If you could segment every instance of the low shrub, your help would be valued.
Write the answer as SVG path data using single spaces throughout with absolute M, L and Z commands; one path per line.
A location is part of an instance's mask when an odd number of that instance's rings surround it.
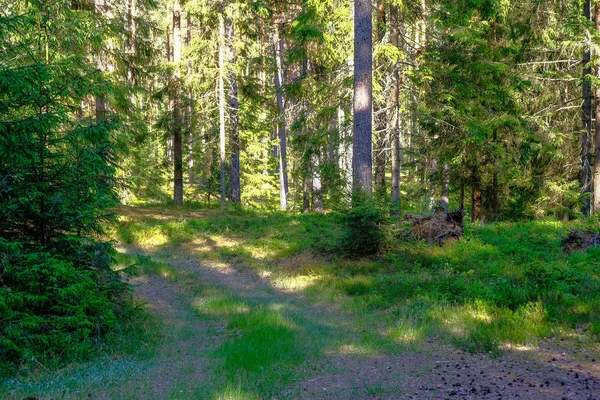
M 375 254 L 382 248 L 385 238 L 384 231 L 381 225 L 384 219 L 382 213 L 375 204 L 374 200 L 362 194 L 359 193 L 354 195 L 351 209 L 347 211 L 344 217 L 344 227 L 345 229 L 342 241 L 342 250 L 345 255 L 351 258 L 358 258 Z
M 10 242 L 0 238 L 0 361 L 3 371 L 13 371 L 21 363 L 27 360 L 42 360 L 49 363 L 85 358 L 93 352 L 95 341 L 118 325 L 117 312 L 127 286 L 120 282 L 117 275 L 108 268 L 103 268 L 101 260 L 105 260 L 111 256 L 99 254 L 105 246 L 88 246 L 90 252 L 81 257 L 88 262 L 79 266 L 66 258 L 36 249 L 26 249 L 20 242 Z

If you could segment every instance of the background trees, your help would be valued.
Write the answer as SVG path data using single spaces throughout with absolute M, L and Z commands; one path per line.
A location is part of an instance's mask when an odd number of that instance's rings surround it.
M 373 174 L 376 198 L 398 209 L 426 211 L 438 203 L 470 207 L 473 219 L 526 218 L 549 214 L 568 218 L 597 205 L 591 201 L 594 157 L 590 103 L 595 89 L 593 44 L 598 36 L 590 3 L 579 0 L 548 2 L 452 2 L 440 0 L 353 2 L 346 0 L 276 2 L 266 0 L 253 2 L 192 0 L 184 3 L 165 1 L 156 5 L 141 1 L 72 3 L 72 11 L 104 19 L 93 63 L 114 92 L 93 97 L 99 117 L 114 111 L 121 124 L 114 137 L 130 142 L 118 172 L 122 201 L 141 199 L 213 201 L 219 195 L 224 201 L 303 211 L 328 209 L 349 198 L 353 158 L 365 165 L 364 179 Z M 362 62 L 373 62 L 371 99 L 373 114 L 362 121 L 354 108 L 354 71 L 360 76 Z M 92 48 L 87 42 L 56 51 L 65 56 L 75 51 L 81 57 Z M 354 32 L 354 18 L 367 24 Z M 372 136 L 374 146 L 365 139 Z

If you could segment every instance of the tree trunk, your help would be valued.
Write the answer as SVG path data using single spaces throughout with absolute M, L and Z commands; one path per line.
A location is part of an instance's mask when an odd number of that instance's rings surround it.
M 230 125 L 230 138 L 229 142 L 231 153 L 231 159 L 229 183 L 230 193 L 230 200 L 235 203 L 241 203 L 240 170 L 240 153 L 238 113 L 239 104 L 238 99 L 238 91 L 237 76 L 234 69 L 235 57 L 236 57 L 234 45 L 235 36 L 234 23 L 232 18 L 227 17 L 225 20 L 225 38 L 227 43 L 228 53 L 229 72 L 228 76 L 229 80 L 229 107 L 230 113 L 229 117 Z
M 374 101 L 374 113 L 376 140 L 375 143 L 375 191 L 381 195 L 385 195 L 386 191 L 386 175 L 387 147 L 386 143 L 388 127 L 387 111 L 384 110 L 387 106 L 385 101 Z M 383 41 L 386 31 L 386 18 L 385 7 L 381 0 L 377 0 L 377 5 L 376 30 L 377 44 Z M 375 64 L 375 70 L 380 66 Z
M 179 2 L 176 0 L 173 7 L 173 61 L 176 65 L 175 70 L 175 77 L 174 81 L 175 87 L 173 101 L 173 150 L 174 172 L 174 203 L 177 205 L 183 205 L 183 167 L 182 120 L 181 102 L 180 77 L 179 64 L 181 57 L 181 28 L 180 23 L 181 19 Z
M 304 178 L 303 183 L 303 212 L 306 213 L 310 212 L 311 207 L 311 203 L 310 201 L 311 197 L 311 193 L 312 181 L 311 179 L 308 175 Z
M 354 98 L 353 106 L 354 112 L 353 149 L 353 189 L 362 191 L 368 195 L 372 195 L 372 7 L 371 0 L 355 0 L 354 5 Z
M 98 94 L 95 98 L 95 112 L 96 122 L 98 123 L 106 117 L 106 109 L 105 94 Z M 106 67 L 103 61 L 103 56 L 100 52 L 95 55 L 97 68 L 102 72 L 106 72 Z M 104 0 L 94 0 L 95 12 L 100 15 L 104 15 L 104 10 L 105 4 Z M 46 60 L 48 63 L 48 45 L 46 42 Z
M 480 182 L 479 173 L 477 167 L 474 167 L 472 171 L 472 191 L 471 202 L 472 206 L 471 221 L 473 222 L 481 218 L 482 194 L 480 186 Z
M 278 114 L 277 121 L 279 144 L 279 164 L 280 186 L 280 207 L 283 211 L 287 210 L 289 190 L 288 187 L 288 176 L 286 155 L 287 151 L 286 136 L 285 109 L 285 103 L 283 95 L 282 82 L 282 65 L 284 57 L 284 39 L 279 37 L 279 27 L 274 22 L 273 31 L 273 50 L 276 67 L 274 76 L 276 92 Z
M 324 210 L 323 206 L 322 191 L 322 184 L 320 176 L 319 160 L 319 156 L 313 153 L 311 156 L 312 182 L 311 184 L 312 188 L 312 210 L 318 212 L 323 212 Z
M 135 76 L 134 72 L 135 68 L 136 40 L 136 34 L 137 26 L 136 22 L 137 14 L 137 0 L 127 0 L 126 6 L 127 12 L 128 38 L 127 36 L 127 53 L 129 57 L 128 62 L 128 82 L 131 86 L 135 84 Z
M 225 65 L 224 66 L 225 39 L 224 12 L 223 11 L 219 13 L 219 71 L 218 77 L 219 105 L 219 119 L 220 123 L 219 138 L 220 160 L 220 205 L 222 210 L 224 210 L 226 206 L 226 173 L 225 130 L 225 94 L 224 83 Z
M 338 106 L 338 121 L 339 143 L 339 147 L 338 151 L 340 155 L 339 160 L 339 166 L 338 164 L 342 179 L 345 183 L 344 189 L 349 194 L 352 190 L 352 172 L 353 148 L 350 144 L 348 134 L 346 130 L 346 117 L 345 112 L 342 106 Z
M 442 194 L 440 202 L 440 207 L 446 212 L 448 211 L 449 203 L 449 196 L 450 176 L 450 172 L 449 165 L 446 161 L 443 166 L 443 175 Z
M 401 207 L 400 200 L 400 120 L 399 97 L 400 73 L 398 65 L 395 65 L 393 72 L 392 96 L 393 112 L 393 120 L 392 129 L 390 133 L 392 145 L 391 163 L 392 165 L 391 189 L 392 211 L 392 215 L 399 215 Z M 390 12 L 391 34 L 390 36 L 391 44 L 399 49 L 399 22 L 398 7 L 394 5 L 390 5 Z
M 165 44 L 166 58 L 168 63 L 172 61 L 171 54 L 171 21 L 173 16 L 167 3 L 166 10 L 166 32 L 165 30 L 166 38 Z M 173 137 L 170 131 L 168 136 L 167 134 L 167 141 L 165 149 L 165 160 L 166 164 L 170 164 L 173 159 Z M 168 115 L 171 116 L 174 108 L 173 105 L 173 97 L 171 92 L 169 89 L 168 98 Z M 168 85 L 171 86 L 172 82 L 168 81 Z
M 188 88 L 187 94 L 186 115 L 187 139 L 188 155 L 187 165 L 188 163 L 188 174 L 189 184 L 192 185 L 196 183 L 196 177 L 194 171 L 194 136 L 192 131 L 193 123 L 193 110 L 192 103 L 193 99 L 191 90 Z M 186 46 L 191 47 L 192 29 L 191 19 L 189 12 L 187 13 L 186 34 Z M 192 71 L 192 66 L 191 61 L 188 61 L 187 69 L 188 71 L 188 76 Z
M 596 88 L 595 95 L 595 149 L 593 190 L 594 196 L 593 203 L 594 213 L 597 214 L 600 212 L 600 88 Z M 595 27 L 597 31 L 600 31 L 600 4 L 597 3 L 595 10 Z M 596 78 L 600 78 L 600 66 L 596 66 Z
M 587 194 L 591 192 L 592 170 L 591 166 L 592 136 L 591 132 L 592 128 L 592 89 L 591 82 L 589 78 L 592 72 L 590 64 L 591 56 L 591 43 L 586 43 L 584 50 L 583 65 L 584 63 L 583 78 L 583 98 L 582 123 L 583 127 L 582 136 L 582 147 L 581 156 L 582 160 L 581 183 L 581 192 Z M 591 0 L 584 0 L 584 16 L 587 20 L 591 20 Z M 582 211 L 585 216 L 589 216 L 591 208 L 590 198 L 588 197 L 585 202 Z
M 437 156 L 432 157 L 430 167 L 431 167 L 431 171 L 429 179 L 429 209 L 431 212 L 435 212 L 436 206 L 435 201 L 436 185 L 438 181 L 437 176 L 438 178 L 438 161 Z

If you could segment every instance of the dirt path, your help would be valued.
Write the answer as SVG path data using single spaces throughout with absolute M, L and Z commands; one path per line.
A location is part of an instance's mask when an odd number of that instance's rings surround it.
M 585 354 L 576 348 L 569 351 L 560 343 L 548 342 L 544 348 L 532 350 L 508 351 L 500 358 L 469 354 L 432 340 L 420 351 L 406 351 L 401 354 L 362 354 L 352 349 L 352 343 L 347 343 L 348 338 L 361 333 L 352 316 L 330 305 L 314 304 L 300 296 L 275 290 L 266 278 L 260 278 L 242 266 L 231 264 L 209 264 L 183 250 L 170 260 L 172 266 L 185 275 L 185 279 L 175 282 L 156 276 L 133 281 L 137 295 L 148 302 L 151 311 L 160 315 L 168 332 L 157 356 L 157 362 L 147 373 L 140 384 L 123 390 L 138 390 L 132 398 L 204 398 L 197 388 L 205 381 L 214 377 L 214 360 L 209 354 L 225 341 L 223 321 L 210 323 L 195 317 L 190 305 L 194 280 L 235 294 L 251 305 L 266 305 L 285 304 L 292 319 L 303 323 L 325 327 L 329 337 L 320 348 L 320 354 L 297 366 L 293 372 L 297 377 L 287 390 L 274 394 L 273 398 L 324 399 L 568 399 L 600 399 L 600 360 L 596 359 L 597 355 Z M 128 252 L 140 252 L 133 248 L 128 248 Z

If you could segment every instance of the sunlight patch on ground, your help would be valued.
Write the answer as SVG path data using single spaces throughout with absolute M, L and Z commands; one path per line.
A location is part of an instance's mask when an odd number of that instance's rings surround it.
M 502 350 L 510 351 L 525 352 L 532 352 L 537 350 L 537 346 L 529 345 L 523 345 L 521 344 L 519 345 L 511 343 L 504 343 L 499 346 Z
M 475 304 L 469 304 L 464 310 L 468 317 L 472 318 L 474 320 L 488 324 L 492 322 L 492 317 L 489 312 L 487 306 L 483 303 L 479 301 L 476 301 Z
M 258 273 L 258 275 L 262 278 L 268 278 L 272 276 L 273 272 L 268 270 L 260 270 Z
M 210 236 L 204 236 L 198 237 L 188 243 L 190 244 L 186 245 L 193 251 L 197 253 L 210 254 L 216 255 L 219 251 L 223 250 L 227 250 L 231 252 L 235 252 L 235 250 L 238 246 L 240 244 L 240 240 L 228 238 L 220 235 L 212 235 Z
M 317 282 L 322 278 L 315 275 L 299 275 L 297 276 L 282 276 L 272 279 L 272 285 L 276 288 L 288 292 L 294 292 L 301 291 L 311 286 Z
M 398 325 L 388 330 L 385 334 L 387 336 L 391 339 L 399 342 L 403 344 L 408 344 L 415 343 L 420 341 L 424 338 L 424 334 L 423 330 L 415 327 L 407 321 L 400 321 Z
M 244 391 L 239 387 L 228 386 L 217 394 L 213 398 L 217 400 L 248 400 L 257 399 L 258 397 L 252 394 L 248 393 Z
M 231 275 L 235 274 L 236 271 L 230 264 L 216 261 L 212 261 L 209 263 L 203 263 L 201 268 L 213 270 L 225 275 Z
M 245 246 L 245 250 L 247 250 L 251 256 L 252 257 L 259 260 L 265 260 L 273 257 L 277 254 L 276 251 L 268 249 L 263 246 L 257 245 L 259 246 L 252 245 L 248 245 L 250 246 Z
M 202 314 L 215 315 L 234 315 L 248 313 L 250 312 L 250 308 L 247 304 L 240 300 L 234 299 L 230 297 L 222 295 L 209 297 L 198 297 L 192 300 L 191 305 L 194 310 Z
M 344 344 L 339 347 L 339 353 L 343 355 L 366 356 L 370 357 L 379 354 L 370 346 L 355 344 Z

